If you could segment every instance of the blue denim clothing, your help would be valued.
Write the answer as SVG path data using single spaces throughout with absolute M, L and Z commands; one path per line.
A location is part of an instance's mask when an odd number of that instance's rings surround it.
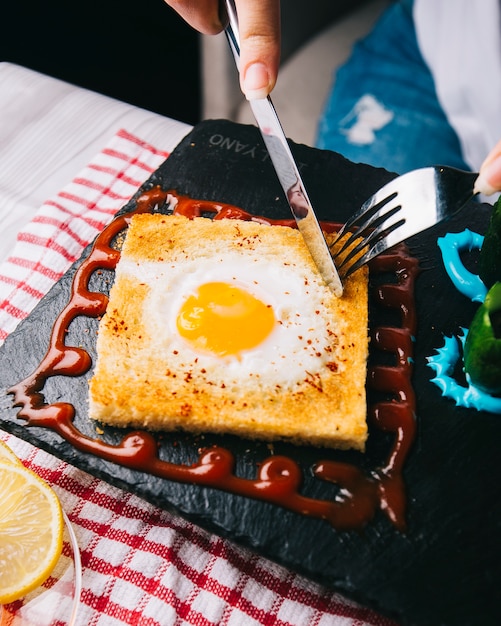
M 448 121 L 438 101 L 432 76 L 420 53 L 412 17 L 412 0 L 402 0 L 391 5 L 380 18 L 371 33 L 355 45 L 350 59 L 338 71 L 318 127 L 316 147 L 337 151 L 352 161 L 366 163 L 401 174 L 414 168 L 437 164 L 449 165 L 469 170 L 463 159 L 458 138 Z

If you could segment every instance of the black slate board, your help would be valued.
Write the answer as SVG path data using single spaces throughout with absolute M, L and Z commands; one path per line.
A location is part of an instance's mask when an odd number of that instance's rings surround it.
M 44 356 L 53 322 L 67 301 L 72 277 L 80 262 L 76 263 L 2 346 L 0 353 L 0 427 L 117 486 L 133 492 L 158 506 L 171 510 L 216 533 L 221 534 L 405 624 L 415 626 L 488 626 L 501 623 L 501 609 L 497 597 L 501 584 L 501 456 L 498 451 L 501 434 L 501 417 L 454 407 L 429 381 L 433 374 L 425 361 L 442 343 L 442 334 L 456 334 L 460 326 L 468 326 L 476 307 L 455 291 L 443 270 L 436 243 L 437 236 L 467 227 L 484 233 L 490 208 L 473 204 L 452 221 L 410 241 L 409 246 L 422 263 L 416 289 L 418 322 L 413 383 L 417 399 L 418 434 L 404 471 L 408 497 L 406 534 L 399 533 L 381 512 L 363 531 L 337 532 L 326 522 L 301 516 L 272 505 L 210 489 L 170 482 L 113 465 L 92 455 L 82 454 L 49 430 L 26 426 L 18 419 L 7 389 L 30 374 Z M 206 121 L 195 128 L 142 188 L 158 185 L 197 198 L 233 203 L 253 213 L 279 219 L 291 217 L 256 128 L 222 121 Z M 341 222 L 370 195 L 394 175 L 382 170 L 351 163 L 336 154 L 292 144 L 311 199 L 321 219 Z M 176 446 L 169 449 L 174 461 L 187 464 L 195 459 L 200 445 L 223 444 L 236 454 L 238 473 L 252 475 L 257 464 L 270 455 L 266 444 L 207 436 L 203 439 L 176 435 Z M 76 380 L 57 376 L 47 394 L 85 405 L 87 390 L 86 376 Z M 275 443 L 275 453 L 289 455 L 307 469 L 319 456 L 318 450 Z M 71 331 L 93 353 L 92 326 L 77 321 Z M 327 483 L 312 483 L 305 471 L 305 488 L 326 499 L 330 494 Z M 362 459 L 354 453 L 337 453 L 341 458 L 364 464 L 373 462 L 370 452 Z M 81 430 L 93 435 L 95 426 L 79 416 Z M 321 457 L 338 458 L 335 453 L 321 451 Z M 134 197 L 123 211 L 133 209 Z

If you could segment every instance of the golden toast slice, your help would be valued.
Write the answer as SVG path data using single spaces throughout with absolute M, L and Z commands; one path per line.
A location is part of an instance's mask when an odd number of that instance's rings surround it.
M 343 297 L 336 298 L 322 280 L 298 231 L 284 226 L 272 226 L 234 219 L 215 220 L 143 213 L 132 218 L 117 268 L 107 311 L 100 323 L 97 345 L 98 358 L 90 385 L 90 417 L 110 425 L 154 430 L 225 433 L 252 439 L 286 440 L 299 444 L 363 450 L 367 436 L 365 387 L 368 350 L 367 271 L 365 267 L 348 279 Z

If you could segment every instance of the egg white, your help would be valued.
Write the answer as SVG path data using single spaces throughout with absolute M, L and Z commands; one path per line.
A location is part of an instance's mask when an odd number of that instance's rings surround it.
M 309 269 L 285 264 L 268 256 L 261 258 L 254 252 L 243 252 L 228 251 L 206 259 L 177 259 L 175 263 L 161 262 L 134 263 L 130 261 L 122 262 L 120 270 L 148 285 L 149 290 L 143 304 L 143 319 L 148 333 L 154 339 L 159 359 L 168 363 L 170 371 L 185 375 L 188 371 L 199 377 L 233 389 L 277 385 L 281 388 L 289 388 L 322 370 L 327 361 L 332 361 L 332 346 L 336 320 L 331 320 L 325 304 L 332 295 L 319 276 Z M 221 358 L 211 353 L 198 351 L 177 331 L 176 322 L 179 311 L 186 298 L 195 294 L 199 286 L 209 282 L 223 282 L 240 287 L 273 307 L 276 323 L 270 335 L 257 346 L 234 357 Z

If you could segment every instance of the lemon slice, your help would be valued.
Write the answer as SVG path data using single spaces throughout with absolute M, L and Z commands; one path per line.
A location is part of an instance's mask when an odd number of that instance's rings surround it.
M 53 570 L 61 554 L 64 524 L 62 510 L 57 496 L 50 486 L 36 474 L 20 464 L 0 457 L 0 605 L 9 603 L 24 596 L 44 582 Z
M 0 440 L 0 461 L 4 460 L 8 460 L 17 463 L 21 463 L 19 459 L 16 455 L 11 449 L 4 441 Z

